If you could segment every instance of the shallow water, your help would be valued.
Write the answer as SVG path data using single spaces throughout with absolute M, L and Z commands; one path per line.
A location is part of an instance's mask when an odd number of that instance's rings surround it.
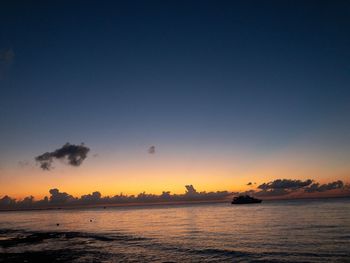
M 11 212 L 0 212 L 0 262 L 37 262 L 41 261 L 50 262 L 216 262 L 350 262 L 350 198 L 334 198 L 334 199 L 279 201 L 266 201 L 261 204 L 234 206 L 226 203 L 210 204 L 170 205 L 135 207 L 115 207 L 72 210 L 58 210 Z

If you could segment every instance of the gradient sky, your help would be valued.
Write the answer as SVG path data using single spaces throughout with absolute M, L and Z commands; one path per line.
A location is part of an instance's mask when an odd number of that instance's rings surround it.
M 198 190 L 244 190 L 248 181 L 260 183 L 279 178 L 312 179 L 322 182 L 339 179 L 349 181 L 350 165 L 350 1 L 123 1 L 0 1 L 0 196 L 7 194 L 20 198 L 30 194 L 39 197 L 47 195 L 48 189 L 55 187 L 72 194 L 79 195 L 98 190 L 103 194 L 148 192 L 159 193 L 163 190 L 181 193 L 185 184 L 193 184 Z M 42 153 L 55 150 L 67 142 L 78 144 L 84 142 L 91 150 L 88 157 L 80 167 L 72 167 L 56 162 L 53 171 L 42 171 L 35 163 L 34 158 Z M 157 152 L 150 155 L 147 151 L 152 144 Z

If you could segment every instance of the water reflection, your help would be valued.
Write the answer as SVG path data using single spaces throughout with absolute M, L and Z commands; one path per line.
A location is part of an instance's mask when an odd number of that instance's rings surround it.
M 292 262 L 299 261 L 314 261 L 341 260 L 350 259 L 348 248 L 350 244 L 350 199 L 330 199 L 317 201 L 273 201 L 255 205 L 243 206 L 232 206 L 228 204 L 202 204 L 179 206 L 163 206 L 99 208 L 80 210 L 63 210 L 12 212 L 1 213 L 0 224 L 0 229 L 20 229 L 37 234 L 31 238 L 42 238 L 36 231 L 42 232 L 45 242 L 40 245 L 26 244 L 26 251 L 61 248 L 61 249 L 74 248 L 78 251 L 90 248 L 92 256 L 103 248 L 114 255 L 118 254 L 122 259 L 132 259 L 133 255 L 145 256 L 150 260 L 197 260 L 201 259 L 205 261 L 238 259 L 245 260 L 278 260 L 283 259 Z M 15 246 L 5 248 L 3 244 L 2 253 L 13 252 Z M 4 231 L 0 237 L 0 242 L 7 236 L 16 234 Z M 54 235 L 48 233 L 59 233 Z

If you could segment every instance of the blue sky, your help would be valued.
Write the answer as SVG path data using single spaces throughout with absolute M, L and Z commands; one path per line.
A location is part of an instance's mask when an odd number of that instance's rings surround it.
M 348 155 L 350 110 L 350 49 L 350 4 L 345 1 L 130 1 L 123 2 L 97 1 L 2 1 L 0 11 L 0 51 L 12 50 L 14 57 L 9 61 L 1 60 L 0 132 L 1 166 L 6 166 L 59 146 L 68 141 L 72 143 L 86 142 L 95 153 L 126 152 L 134 147 L 160 146 L 170 151 L 182 152 L 205 148 L 228 153 L 232 147 L 253 149 L 252 155 L 266 154 L 297 144 L 320 144 L 327 149 L 337 151 L 336 157 Z

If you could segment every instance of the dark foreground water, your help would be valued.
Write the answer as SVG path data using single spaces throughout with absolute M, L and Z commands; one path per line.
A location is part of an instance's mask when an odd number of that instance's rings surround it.
M 350 199 L 340 199 L 281 201 L 271 201 L 253 205 L 233 206 L 229 204 L 200 204 L 177 206 L 162 206 L 72 210 L 5 212 L 0 212 L 0 262 L 350 262 Z

